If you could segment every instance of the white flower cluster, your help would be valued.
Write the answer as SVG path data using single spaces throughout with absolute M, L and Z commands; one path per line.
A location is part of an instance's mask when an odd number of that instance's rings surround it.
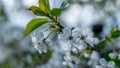
M 76 68 L 78 63 L 79 63 L 79 59 L 77 57 L 73 56 L 72 56 L 70 52 L 67 52 L 63 58 L 64 58 L 63 66 L 64 65 L 66 65 L 70 67 L 71 68 Z
M 93 38 L 93 33 L 89 30 L 91 29 L 86 29 L 82 30 L 79 28 L 64 28 L 63 31 L 63 33 L 58 35 L 58 40 L 60 41 L 61 47 L 62 47 L 64 51 L 68 51 L 79 52 L 83 51 L 87 46 L 94 47 L 94 43 L 95 44 L 99 43 L 99 40 L 97 38 Z
M 63 59 L 65 60 L 64 63 L 64 64 L 68 64 L 68 66 L 72 67 L 70 68 L 75 68 L 72 66 L 77 64 L 75 62 L 73 65 L 72 61 L 71 54 L 70 56 L 71 52 L 78 54 L 79 53 L 86 53 L 82 51 L 85 51 L 87 47 L 91 47 L 94 48 L 94 44 L 98 44 L 99 42 L 99 40 L 98 39 L 93 37 L 93 33 L 89 30 L 91 29 L 86 29 L 82 30 L 79 28 L 64 28 L 63 31 L 63 33 L 58 35 L 58 39 L 61 46 L 61 49 L 64 51 L 65 55 L 64 57 L 67 57 Z M 68 57 L 70 58 L 67 58 Z
M 45 40 L 44 34 L 41 32 L 37 32 L 35 33 L 31 36 L 31 40 L 33 44 L 35 49 L 41 54 L 42 52 L 45 53 L 46 53 L 48 49 L 47 48 L 47 43 L 46 45 L 44 38 Z
M 104 58 L 100 58 L 102 59 L 99 59 L 99 64 L 101 65 L 97 65 L 96 68 L 115 68 L 115 63 L 116 62 L 112 61 L 107 62 Z
M 111 60 L 111 61 L 107 62 L 104 58 L 100 58 L 99 61 L 99 65 L 96 66 L 96 68 L 115 68 L 116 64 L 115 65 L 114 59 L 120 60 L 120 54 L 115 52 L 112 52 L 108 54 Z M 112 60 L 112 59 L 113 59 L 114 60 Z
M 63 60 L 64 58 L 64 60 L 63 64 L 66 65 L 70 66 L 71 68 L 75 68 L 75 66 L 79 63 L 79 59 L 71 54 L 72 52 L 76 54 L 81 53 L 85 53 L 85 51 L 87 47 L 94 48 L 94 45 L 99 43 L 99 40 L 98 39 L 93 37 L 93 35 L 92 31 L 89 30 L 91 29 L 85 29 L 81 30 L 80 28 L 64 28 L 60 34 L 59 33 L 57 39 L 59 43 L 57 44 L 59 44 L 61 48 L 60 49 L 64 55 Z M 54 42 L 54 40 L 50 40 L 49 37 L 46 38 L 42 32 L 37 32 L 35 33 L 31 36 L 31 40 L 34 45 L 35 49 L 39 51 L 38 52 L 41 54 L 42 53 L 46 53 L 48 49 L 47 49 L 49 44 L 47 44 L 47 38 L 48 40 L 49 38 L 49 42 Z M 55 44 L 50 44 L 50 46 L 53 45 Z

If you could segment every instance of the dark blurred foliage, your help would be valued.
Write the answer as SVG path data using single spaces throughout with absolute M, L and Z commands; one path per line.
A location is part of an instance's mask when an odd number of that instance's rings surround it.
M 0 22 L 1 24 L 3 20 L 4 21 L 8 20 L 7 15 L 6 15 L 4 7 L 1 1 L 0 2 Z

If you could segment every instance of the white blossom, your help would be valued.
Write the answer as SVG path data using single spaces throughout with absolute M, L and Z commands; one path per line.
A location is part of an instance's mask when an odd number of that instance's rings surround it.
M 71 54 L 68 52 L 67 52 L 64 57 L 65 62 L 64 60 L 63 64 L 65 65 L 72 66 L 73 64 L 72 63 Z
M 58 34 L 58 39 L 57 39 L 60 45 L 60 47 L 63 52 L 63 54 L 65 54 L 64 58 L 63 56 L 64 60 L 63 64 L 66 65 L 67 65 L 72 68 L 75 68 L 76 65 L 79 61 L 79 59 L 71 54 L 71 52 L 76 53 L 76 54 L 78 53 L 82 53 L 80 54 L 85 56 L 83 57 L 90 58 L 95 61 L 99 59 L 99 55 L 98 52 L 94 51 L 90 54 L 88 54 L 86 50 L 86 52 L 83 52 L 87 49 L 86 48 L 90 46 L 90 47 L 94 47 L 95 44 L 99 43 L 99 40 L 98 39 L 93 37 L 93 33 L 88 29 L 81 30 L 80 28 L 67 28 L 69 27 L 63 29 L 61 34 Z M 31 41 L 33 42 L 34 46 L 35 49 L 38 50 L 38 51 L 40 54 L 42 53 L 46 53 L 47 51 L 47 47 L 49 47 L 45 44 L 49 44 L 50 46 L 54 45 L 51 43 L 54 42 L 54 41 L 48 38 L 45 40 L 45 37 L 43 33 L 41 32 L 36 32 L 38 33 L 34 33 L 31 37 Z M 103 61 L 100 61 L 101 66 L 103 66 L 103 64 L 101 62 Z M 107 62 L 106 63 L 107 65 Z
M 104 58 L 100 58 L 99 60 L 99 64 L 101 65 L 97 65 L 96 68 L 115 68 L 115 63 L 116 62 L 112 61 L 107 62 Z
M 31 40 L 33 44 L 35 49 L 41 54 L 42 52 L 45 53 L 47 52 L 47 46 L 43 40 L 44 40 L 44 34 L 41 32 L 37 32 L 35 33 L 31 36 Z
M 111 52 L 113 53 L 109 53 L 109 57 L 112 59 L 117 57 L 117 53 Z
M 72 50 L 73 53 L 78 53 L 78 51 L 76 47 L 73 47 Z
M 90 57 L 90 58 L 94 60 L 98 60 L 99 58 L 99 53 L 97 51 L 93 51 Z
M 99 59 L 100 66 L 101 65 L 105 67 L 107 65 L 107 61 L 103 58 Z
M 91 55 L 87 52 L 85 52 L 84 55 L 84 57 L 89 58 L 90 56 Z
M 110 68 L 115 68 L 115 62 L 111 61 L 109 63 L 108 61 L 107 67 Z
M 83 42 L 88 44 L 93 47 L 94 47 L 94 44 L 98 44 L 99 42 L 99 40 L 98 39 L 93 37 L 93 34 L 91 30 L 87 28 L 82 30 L 78 28 L 75 28 L 73 31 L 73 36 L 77 37 L 75 38 L 77 40 L 76 38 L 78 38 L 78 39 L 80 43 Z M 84 46 L 86 45 L 82 43 Z
M 96 68 L 106 68 L 100 65 L 97 65 Z
M 63 33 L 58 35 L 58 39 L 64 41 L 72 40 L 69 38 L 72 37 L 72 33 L 71 28 L 64 28 L 63 31 Z
M 82 35 L 80 35 L 84 37 L 84 39 L 83 40 L 89 44 L 93 47 L 94 47 L 94 44 L 98 44 L 99 42 L 99 40 L 98 39 L 93 37 L 93 34 L 91 30 L 87 28 L 82 31 Z
M 70 51 L 72 47 L 73 42 L 72 44 L 73 38 L 71 28 L 64 28 L 63 31 L 63 33 L 58 35 L 58 38 L 61 45 L 61 48 L 65 51 Z
M 63 49 L 66 53 L 66 51 L 70 51 L 71 45 L 69 41 L 65 42 L 61 42 L 62 46 L 61 44 L 62 51 Z
M 67 47 L 66 46 L 70 48 L 69 50 L 72 50 L 73 47 L 76 47 L 80 52 L 86 49 L 86 48 L 88 44 L 93 47 L 94 47 L 94 44 L 96 44 L 100 41 L 96 38 L 93 38 L 93 34 L 89 29 L 81 30 L 80 28 L 76 28 L 78 27 L 71 29 L 73 28 L 67 28 L 69 27 L 63 29 L 63 33 L 58 35 L 58 39 L 61 41 L 62 41 L 62 46 L 63 44 L 62 48 L 66 49 L 63 47 Z
M 120 54 L 118 54 L 118 58 L 120 61 Z
M 65 62 L 64 60 L 63 64 L 66 65 L 67 65 L 72 68 L 76 68 L 76 65 L 80 62 L 78 58 L 74 56 L 72 56 L 70 52 L 67 52 L 64 57 Z

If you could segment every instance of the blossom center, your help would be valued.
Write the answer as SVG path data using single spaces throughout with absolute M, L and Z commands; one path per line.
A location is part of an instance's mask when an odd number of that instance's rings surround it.
M 67 38 L 70 40 L 74 39 L 73 38 L 71 35 Z

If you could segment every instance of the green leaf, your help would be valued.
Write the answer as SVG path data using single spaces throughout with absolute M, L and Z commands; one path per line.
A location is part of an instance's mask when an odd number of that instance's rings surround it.
M 111 41 L 111 37 L 106 37 L 106 42 L 108 45 Z
M 9 60 L 5 62 L 1 64 L 0 63 L 0 68 L 13 68 L 13 67 L 10 61 Z
M 49 0 L 43 0 L 43 1 L 45 5 L 49 11 L 50 13 L 50 9 Z
M 109 53 L 103 53 L 102 56 L 104 58 L 108 61 L 110 61 L 111 60 L 108 54 Z
M 114 31 L 114 28 L 113 27 L 110 31 L 111 35 Z
M 50 14 L 50 10 L 49 1 L 47 0 L 39 0 L 39 7 L 44 13 L 49 14 Z
M 53 8 L 51 11 L 51 15 L 56 16 L 60 16 L 60 15 L 62 11 L 62 9 L 60 8 Z
M 114 61 L 116 65 L 120 67 L 120 60 L 116 59 L 114 60 L 116 61 Z
M 114 38 L 118 38 L 120 35 L 120 30 L 116 30 L 111 32 L 111 37 Z
M 24 34 L 24 36 L 26 36 L 34 30 L 40 26 L 48 22 L 48 19 L 46 18 L 35 18 L 37 19 L 33 19 L 27 24 Z
M 105 49 L 106 43 L 104 40 L 103 42 L 99 42 L 101 43 L 95 45 L 94 48 L 98 50 L 99 51 L 101 51 L 104 47 Z
M 35 15 L 42 16 L 46 16 L 46 15 L 42 10 L 41 11 L 39 7 L 33 6 L 28 9 L 33 12 Z

